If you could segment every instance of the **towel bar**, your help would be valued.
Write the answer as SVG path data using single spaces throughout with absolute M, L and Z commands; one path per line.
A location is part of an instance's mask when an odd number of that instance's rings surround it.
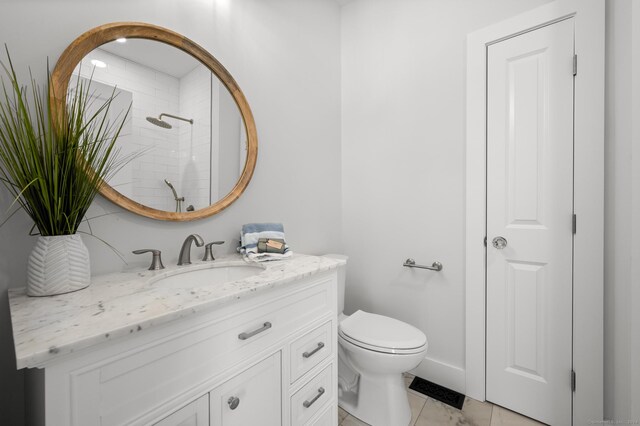
M 437 271 L 441 271 L 443 269 L 443 265 L 440 262 L 436 261 L 430 266 L 420 265 L 416 264 L 414 259 L 409 258 L 404 262 L 403 266 L 407 267 L 425 269 Z

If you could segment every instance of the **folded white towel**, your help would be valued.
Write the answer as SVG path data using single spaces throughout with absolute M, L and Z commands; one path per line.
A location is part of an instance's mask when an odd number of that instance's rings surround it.
M 285 243 L 285 250 L 283 254 L 277 253 L 258 253 L 258 241 L 262 238 L 269 238 L 285 240 L 283 224 L 277 223 L 250 223 L 242 226 L 241 237 L 241 244 L 240 251 L 244 256 L 246 260 L 254 261 L 258 262 L 283 259 L 291 256 L 292 252 L 289 247 Z

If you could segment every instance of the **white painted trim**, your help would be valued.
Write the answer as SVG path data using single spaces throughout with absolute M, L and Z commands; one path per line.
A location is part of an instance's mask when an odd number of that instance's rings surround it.
M 632 54 L 631 62 L 632 90 L 632 109 L 631 113 L 632 127 L 632 136 L 631 175 L 632 208 L 631 217 L 635 218 L 640 211 L 640 157 L 640 146 L 638 142 L 640 138 L 640 80 L 637 76 L 640 71 L 640 31 L 638 24 L 640 20 L 640 2 L 635 1 L 631 4 L 632 10 L 631 22 L 632 36 L 630 50 Z M 640 304 L 640 288 L 638 284 L 640 279 L 640 228 L 634 221 L 632 225 L 631 245 L 631 275 L 630 286 L 631 296 L 630 305 L 631 324 L 629 332 L 630 338 L 630 352 L 631 359 L 635 359 L 640 350 L 640 312 L 637 308 Z M 630 387 L 630 419 L 640 419 L 640 366 L 634 360 L 631 364 Z
M 425 357 L 423 361 L 413 370 L 410 373 L 423 378 L 427 378 L 428 380 L 463 394 L 465 393 L 465 370 L 461 368 L 427 357 Z
M 485 128 L 486 106 L 486 46 L 500 40 L 569 16 L 575 18 L 575 43 L 578 56 L 578 74 L 575 80 L 575 125 L 574 208 L 578 218 L 578 231 L 574 239 L 574 323 L 573 360 L 577 378 L 577 387 L 573 401 L 574 425 L 580 425 L 602 420 L 603 416 L 603 259 L 604 193 L 604 71 L 605 16 L 604 0 L 558 0 L 468 35 L 467 44 L 467 135 L 466 158 L 466 267 L 465 271 L 466 295 L 466 395 L 479 400 L 485 400 L 485 249 L 484 245 L 486 214 L 485 162 L 486 154 Z

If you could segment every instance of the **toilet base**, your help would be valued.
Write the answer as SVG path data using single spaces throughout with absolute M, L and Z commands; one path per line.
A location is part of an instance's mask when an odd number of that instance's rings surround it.
M 377 375 L 373 374 L 361 375 L 356 398 L 339 397 L 339 406 L 355 417 L 373 426 L 384 426 L 395 425 L 399 426 L 408 425 L 411 419 L 411 413 L 404 381 L 403 374 L 385 374 Z

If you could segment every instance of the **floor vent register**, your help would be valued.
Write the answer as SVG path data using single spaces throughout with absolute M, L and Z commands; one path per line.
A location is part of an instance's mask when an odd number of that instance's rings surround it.
M 460 410 L 465 402 L 465 395 L 426 380 L 416 376 L 409 387 L 411 389 Z

